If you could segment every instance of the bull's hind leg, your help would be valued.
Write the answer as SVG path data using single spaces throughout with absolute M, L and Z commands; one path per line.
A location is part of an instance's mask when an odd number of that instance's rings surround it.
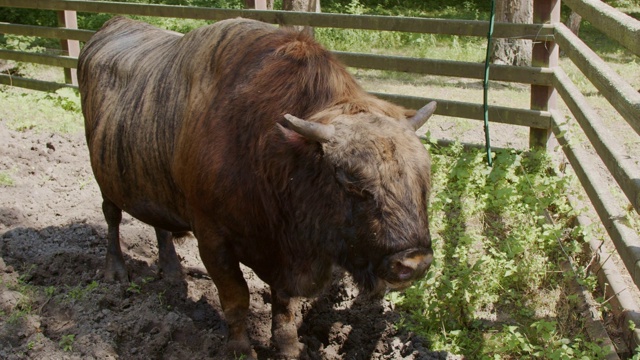
M 119 226 L 122 219 L 122 210 L 109 200 L 104 197 L 102 207 L 104 216 L 108 226 L 108 232 L 107 236 L 108 240 L 105 275 L 105 280 L 113 282 L 114 281 L 129 281 L 129 279 L 120 246 L 119 231 Z
M 164 277 L 171 281 L 177 281 L 182 279 L 182 274 L 181 265 L 175 250 L 173 239 L 173 234 L 170 232 L 156 227 L 155 230 L 158 244 L 159 254 L 159 267 Z
M 222 239 L 213 231 L 196 228 L 195 235 L 198 240 L 200 256 L 207 270 L 218 290 L 220 302 L 228 325 L 229 333 L 227 345 L 227 352 L 231 358 L 245 358 L 254 359 L 258 356 L 251 346 L 247 331 L 246 323 L 250 300 L 249 290 L 236 257 L 224 244 Z

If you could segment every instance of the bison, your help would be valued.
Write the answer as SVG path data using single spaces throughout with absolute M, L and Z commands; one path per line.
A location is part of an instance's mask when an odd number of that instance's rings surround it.
M 123 211 L 156 228 L 160 268 L 165 277 L 180 278 L 182 270 L 171 239 L 176 235 L 190 230 L 197 239 L 200 256 L 218 291 L 229 332 L 227 351 L 233 354 L 255 357 L 245 325 L 249 304 L 249 291 L 239 265 L 244 263 L 271 287 L 272 336 L 280 354 L 286 358 L 299 357 L 306 350 L 298 340 L 294 317 L 296 297 L 313 297 L 329 283 L 334 266 L 347 270 L 362 289 L 374 293 L 405 288 L 425 274 L 433 258 L 427 211 L 430 188 L 430 155 L 414 133 L 436 110 L 433 102 L 416 112 L 385 102 L 365 92 L 332 54 L 306 34 L 247 19 L 224 20 L 182 35 L 118 16 L 108 21 L 85 45 L 79 57 L 78 76 L 91 165 L 103 197 L 102 208 L 109 229 L 105 276 L 107 280 L 128 280 L 119 242 L 119 225 Z

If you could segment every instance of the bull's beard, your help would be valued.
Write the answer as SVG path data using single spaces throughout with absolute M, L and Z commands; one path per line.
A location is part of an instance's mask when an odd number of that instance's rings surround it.
M 368 267 L 347 269 L 353 278 L 353 279 L 362 294 L 373 298 L 382 297 L 387 292 L 388 286 L 387 282 L 375 275 L 372 264 L 368 264 Z

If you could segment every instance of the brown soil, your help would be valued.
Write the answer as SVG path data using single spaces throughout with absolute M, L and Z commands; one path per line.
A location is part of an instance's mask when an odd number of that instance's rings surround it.
M 15 183 L 0 188 L 0 359 L 185 359 L 224 358 L 223 348 L 227 330 L 218 301 L 216 288 L 203 271 L 194 239 L 190 238 L 176 245 L 184 267 L 189 270 L 180 284 L 172 284 L 157 276 L 155 239 L 153 229 L 125 215 L 121 229 L 122 245 L 132 284 L 112 284 L 101 281 L 106 249 L 106 227 L 100 208 L 101 199 L 97 185 L 93 179 L 82 134 L 66 135 L 11 131 L 0 121 L 0 170 L 9 172 Z M 303 302 L 299 334 L 314 359 L 448 359 L 460 357 L 442 352 L 432 352 L 425 340 L 396 328 L 401 317 L 387 301 L 374 301 L 361 298 L 348 278 L 337 276 L 334 284 L 321 297 Z M 247 269 L 245 273 L 251 289 L 250 335 L 260 359 L 273 358 L 276 354 L 270 342 L 270 289 Z

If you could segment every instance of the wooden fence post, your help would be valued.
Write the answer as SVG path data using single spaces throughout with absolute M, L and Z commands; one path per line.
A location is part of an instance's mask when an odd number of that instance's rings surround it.
M 247 9 L 264 10 L 268 10 L 269 5 L 267 4 L 267 0 L 245 0 L 245 8 Z
M 534 40 L 532 51 L 532 66 L 537 67 L 554 67 L 558 65 L 559 51 L 558 45 L 553 41 L 540 41 Z M 560 21 L 560 0 L 533 0 L 533 23 L 555 23 Z M 556 106 L 557 93 L 553 86 L 531 85 L 531 98 L 530 105 L 532 110 L 553 110 Z M 546 129 L 530 129 L 529 147 L 541 147 L 546 149 L 548 145 L 548 141 L 552 132 L 551 128 Z
M 58 22 L 60 27 L 75 29 L 77 29 L 77 16 L 76 11 L 65 11 L 58 11 Z M 75 40 L 68 40 L 65 39 L 61 40 L 61 49 L 66 52 L 68 56 L 77 58 L 80 52 L 79 41 Z M 65 81 L 67 84 L 78 85 L 77 76 L 77 70 L 74 68 L 64 68 L 65 76 Z

